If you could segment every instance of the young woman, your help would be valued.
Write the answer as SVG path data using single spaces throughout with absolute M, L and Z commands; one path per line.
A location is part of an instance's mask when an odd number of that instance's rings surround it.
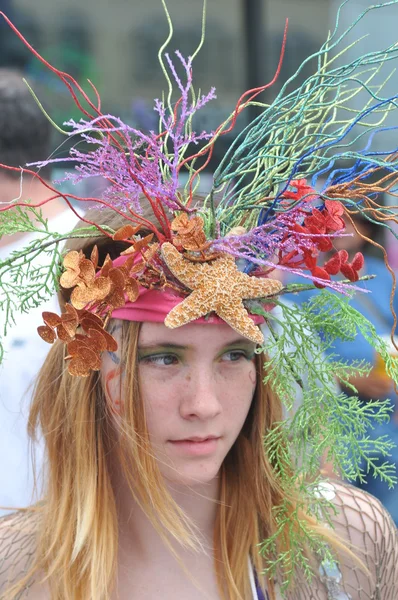
M 260 543 L 275 533 L 277 525 L 273 510 L 287 500 L 264 444 L 264 437 L 282 418 L 282 404 L 269 385 L 263 385 L 264 356 L 256 353 L 256 344 L 219 319 L 196 321 L 172 330 L 164 325 L 166 310 L 162 291 L 143 291 L 140 302 L 124 308 L 124 318 L 111 318 L 106 327 L 117 343 L 117 349 L 103 353 L 100 371 L 92 371 L 88 377 L 73 377 L 65 367 L 66 344 L 57 339 L 39 376 L 29 419 L 31 437 L 44 436 L 47 457 L 45 494 L 40 504 L 5 518 L 0 525 L 2 594 L 5 598 L 119 598 L 123 599 L 162 598 L 222 599 L 279 598 L 281 581 L 263 575 L 270 557 L 261 557 Z M 311 511 L 301 517 L 314 536 L 320 533 L 337 553 L 338 563 L 331 565 L 308 553 L 315 574 L 310 583 L 297 568 L 288 597 L 297 599 L 393 598 L 398 580 L 396 565 L 398 546 L 394 525 L 378 501 L 365 493 L 340 484 L 329 484 L 319 490 L 332 503 L 328 514 L 336 531 L 327 531 L 327 515 L 319 525 Z M 95 238 L 101 265 L 108 254 L 116 262 L 124 243 Z M 105 211 L 86 214 L 87 219 L 116 228 L 119 221 Z M 95 243 L 91 240 L 71 240 L 68 248 L 83 249 L 86 257 L 90 257 Z M 287 530 L 281 541 L 279 552 L 288 552 L 292 541 Z M 70 300 L 70 289 L 63 289 L 61 304 Z
M 284 595 L 293 600 L 393 600 L 398 583 L 396 531 L 388 514 L 374 498 L 359 490 L 321 480 L 318 460 L 324 455 L 349 478 L 360 475 L 358 464 L 392 484 L 395 479 L 388 462 L 373 461 L 374 450 L 387 458 L 391 447 L 385 438 L 370 443 L 367 433 L 370 415 L 382 421 L 388 417 L 388 405 L 370 401 L 364 410 L 355 395 L 335 394 L 335 376 L 348 383 L 357 365 L 323 359 L 325 349 L 337 338 L 354 336 L 358 326 L 385 360 L 387 372 L 398 382 L 396 366 L 370 323 L 349 306 L 345 295 L 354 291 L 364 259 L 360 252 L 349 261 L 343 251 L 336 251 L 325 264 L 321 258 L 345 232 L 342 216 L 354 208 L 384 225 L 390 215 L 375 204 L 366 171 L 372 169 L 378 187 L 398 181 L 398 156 L 355 152 L 345 136 L 381 107 L 374 94 L 358 117 L 338 118 L 327 92 L 334 89 L 336 106 L 342 107 L 357 79 L 351 73 L 371 63 L 376 73 L 385 51 L 334 70 L 323 59 L 334 37 L 319 51 L 318 74 L 285 99 L 283 94 L 233 143 L 214 175 L 214 187 L 205 199 L 195 196 L 199 157 L 209 161 L 217 138 L 232 128 L 239 113 L 266 87 L 250 91 L 240 99 L 232 115 L 215 132 L 196 134 L 191 119 L 214 95 L 196 97 L 192 90 L 192 61 L 177 54 L 186 78 L 181 81 L 169 56 L 166 61 L 179 90 L 179 99 L 155 103 L 160 119 L 160 134 L 141 132 L 102 112 L 98 97 L 93 102 L 69 75 L 50 67 L 68 87 L 85 117 L 80 123 L 71 122 L 71 135 L 81 136 L 88 148 L 74 147 L 68 160 L 77 163 L 76 178 L 102 175 L 110 184 L 103 197 L 95 199 L 99 211 L 85 214 L 79 227 L 65 237 L 48 231 L 35 206 L 23 201 L 1 208 L 4 234 L 32 226 L 29 216 L 37 220 L 37 242 L 0 264 L 12 277 L 2 283 L 7 298 L 23 309 L 42 298 L 52 277 L 61 289 L 61 315 L 45 311 L 38 335 L 53 345 L 38 377 L 29 418 L 29 431 L 33 439 L 43 436 L 47 458 L 41 502 L 0 522 L 0 597 L 61 600 L 149 599 L 274 600 Z M 317 304 L 298 309 L 278 300 L 287 290 L 272 275 L 275 267 L 304 274 L 307 284 L 342 291 L 342 297 L 323 291 Z M 29 271 L 32 254 L 50 252 L 48 271 Z M 331 172 L 323 191 L 317 192 L 304 178 Z M 327 151 L 333 143 L 340 149 L 340 160 L 358 159 L 338 170 Z M 282 407 L 291 408 L 297 384 L 302 388 L 302 403 L 288 420 Z M 76 212 L 86 199 L 52 190 Z M 184 168 L 190 176 L 185 190 L 178 187 Z M 275 302 L 280 304 L 283 320 L 269 312 Z M 68 237 L 67 249 L 59 255 L 58 245 Z M 189 156 L 191 144 L 202 144 L 199 151 Z M 342 282 L 331 278 L 340 272 L 347 278 Z M 385 100 L 389 113 L 397 102 Z

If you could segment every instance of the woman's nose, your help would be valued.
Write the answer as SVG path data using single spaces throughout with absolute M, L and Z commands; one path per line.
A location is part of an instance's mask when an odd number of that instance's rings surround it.
M 221 412 L 220 393 L 220 385 L 217 383 L 215 374 L 210 370 L 201 369 L 193 373 L 188 374 L 186 380 L 186 386 L 183 388 L 180 403 L 180 413 L 183 418 L 192 419 L 208 420 L 214 418 Z

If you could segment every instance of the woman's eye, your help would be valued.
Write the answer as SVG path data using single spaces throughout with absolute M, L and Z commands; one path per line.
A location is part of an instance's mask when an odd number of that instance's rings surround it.
M 226 361 L 229 362 L 237 362 L 243 359 L 250 359 L 245 351 L 238 350 L 234 350 L 225 353 L 222 358 Z
M 143 356 L 140 360 L 141 363 L 162 366 L 169 366 L 174 365 L 178 363 L 178 357 L 172 354 L 157 354 L 155 355 Z

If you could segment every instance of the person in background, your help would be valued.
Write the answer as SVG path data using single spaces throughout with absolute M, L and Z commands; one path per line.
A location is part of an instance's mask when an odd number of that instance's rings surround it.
M 23 167 L 43 157 L 48 157 L 50 152 L 53 127 L 35 101 L 23 79 L 24 74 L 17 70 L 0 68 L 0 163 L 12 167 Z M 2 169 L 0 173 L 0 204 L 10 203 L 20 198 L 37 205 L 50 198 L 52 194 L 45 184 L 50 182 L 52 165 L 48 165 L 40 170 L 40 175 L 43 181 L 24 172 L 22 178 L 19 170 L 15 171 Z M 45 218 L 54 218 L 64 212 L 66 206 L 60 199 L 53 203 L 44 204 L 40 209 Z M 4 249 L 7 245 L 7 250 L 0 250 L 3 255 L 8 254 L 11 244 L 17 246 L 21 243 L 26 243 L 27 234 L 15 234 L 17 235 L 0 238 L 0 249 Z
M 5 356 L 5 363 L 0 366 L 0 455 L 9 457 L 10 461 L 0 461 L 0 507 L 24 506 L 32 499 L 33 482 L 30 473 L 28 440 L 23 409 L 24 400 L 29 401 L 29 388 L 47 353 L 48 347 L 28 326 L 34 319 L 40 317 L 42 309 L 35 308 L 20 315 L 16 323 L 6 323 L 6 312 L 5 295 L 0 296 L 0 340 Z M 15 167 L 24 167 L 31 162 L 49 157 L 52 134 L 52 126 L 36 103 L 23 79 L 23 73 L 12 69 L 0 68 L 0 163 Z M 51 179 L 51 165 L 40 170 L 41 180 L 23 172 L 0 169 L 0 205 L 21 199 L 38 206 L 52 195 L 46 185 Z M 40 207 L 41 214 L 55 231 L 63 232 L 73 228 L 76 219 L 70 210 L 66 211 L 64 202 L 58 199 Z M 0 237 L 0 262 L 13 251 L 26 247 L 34 237 L 34 232 L 22 232 L 9 236 Z M 46 310 L 57 311 L 57 301 L 55 297 L 46 303 Z M 46 256 L 38 256 L 35 262 L 36 267 L 46 260 Z M 9 331 L 4 338 L 6 325 Z M 5 276 L 1 273 L 2 282 Z

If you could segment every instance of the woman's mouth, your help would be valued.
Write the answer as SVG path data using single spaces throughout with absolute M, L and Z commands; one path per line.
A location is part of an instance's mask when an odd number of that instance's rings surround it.
M 211 436 L 203 437 L 195 436 L 193 437 L 187 438 L 179 440 L 170 440 L 169 443 L 179 452 L 185 454 L 189 454 L 195 456 L 201 456 L 213 453 L 216 449 L 221 436 Z

